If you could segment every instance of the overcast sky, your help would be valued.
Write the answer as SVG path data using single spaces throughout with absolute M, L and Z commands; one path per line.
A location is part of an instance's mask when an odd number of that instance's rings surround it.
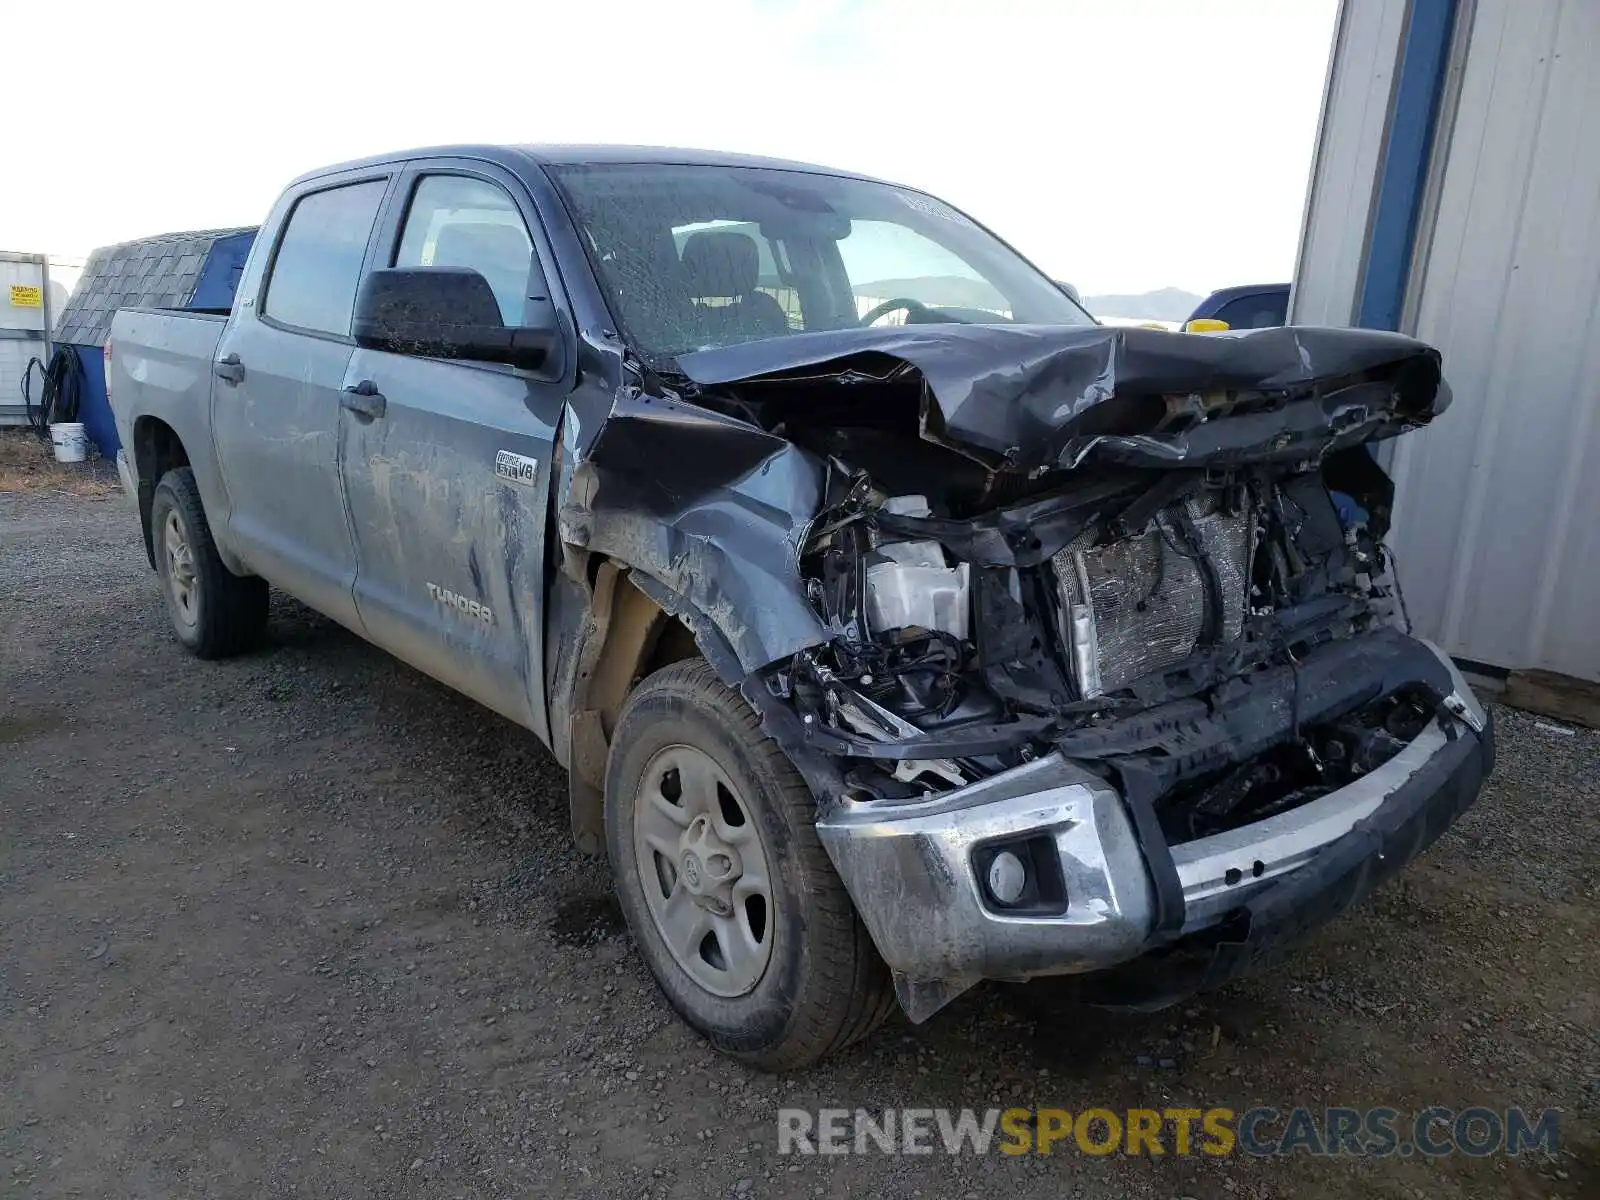
M 1233 283 L 1287 279 L 1292 270 L 1337 0 L 729 0 L 725 4 L 687 0 L 457 0 L 420 4 L 111 0 L 101 4 L 18 3 L 7 15 L 9 45 L 36 48 L 48 101 L 25 114 L 47 131 L 24 161 L 13 153 L 0 194 L 0 249 L 79 254 L 114 241 L 174 230 L 258 223 L 287 178 L 318 165 L 390 149 L 466 141 L 602 141 L 694 146 L 816 161 L 922 187 L 971 212 L 1051 273 L 1091 293 L 1139 291 L 1170 285 L 1201 293 Z

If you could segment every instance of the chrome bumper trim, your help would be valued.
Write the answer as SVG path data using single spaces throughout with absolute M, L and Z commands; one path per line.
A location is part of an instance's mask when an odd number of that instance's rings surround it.
M 1358 822 L 1370 816 L 1447 743 L 1446 735 L 1433 722 L 1412 743 L 1380 768 L 1346 786 L 1288 811 L 1233 830 L 1170 847 L 1185 901 L 1184 933 L 1192 932 L 1215 923 L 1253 893 L 1309 861 L 1320 850 L 1350 832 Z
M 981 978 L 1022 979 L 1041 974 L 1084 971 L 1124 961 L 1136 954 L 1147 938 L 1153 917 L 1153 892 L 1136 837 L 1120 797 L 1097 778 L 1054 755 L 928 800 L 908 803 L 872 802 L 845 805 L 817 823 L 818 833 L 886 962 L 896 974 L 911 982 L 960 983 L 944 999 Z M 972 851 L 986 842 L 1043 834 L 1054 841 L 1069 899 L 1065 913 L 1047 916 L 1006 914 L 986 903 L 972 865 Z

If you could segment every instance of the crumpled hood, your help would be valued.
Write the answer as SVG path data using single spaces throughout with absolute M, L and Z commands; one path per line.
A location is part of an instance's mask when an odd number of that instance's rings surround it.
M 924 415 L 927 436 L 987 452 L 1013 469 L 1074 466 L 1092 451 L 1110 460 L 1149 466 L 1192 466 L 1253 458 L 1301 456 L 1387 436 L 1427 421 L 1449 403 L 1437 350 L 1401 334 L 1361 329 L 1290 327 L 1201 335 L 1128 327 L 1076 327 L 947 323 L 798 334 L 683 354 L 676 359 L 680 372 L 701 387 L 808 379 L 848 385 L 882 382 L 910 370 L 920 373 L 935 411 Z

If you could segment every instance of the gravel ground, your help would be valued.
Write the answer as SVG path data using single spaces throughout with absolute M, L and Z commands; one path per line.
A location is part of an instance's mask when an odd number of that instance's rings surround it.
M 1500 711 L 1501 765 L 1480 803 L 1419 862 L 1340 924 L 1319 933 L 1280 970 L 1159 1015 L 1111 1014 L 1075 1006 L 1066 987 L 980 987 L 921 1028 L 897 1019 L 866 1045 L 801 1077 L 766 1078 L 713 1055 L 667 1011 L 621 930 L 603 866 L 575 854 L 566 835 L 564 776 L 533 739 L 287 600 L 275 600 L 269 648 L 226 664 L 195 663 L 173 641 L 129 511 L 119 501 L 24 493 L 0 497 L 0 1196 L 513 1196 L 535 1193 L 683 1197 L 797 1195 L 1088 1197 L 1600 1196 L 1599 735 Z M 1348 1160 L 1049 1156 L 784 1158 L 776 1154 L 776 1107 L 1055 1106 L 1066 1108 L 1381 1105 L 1412 1111 L 1430 1104 L 1561 1107 L 1562 1150 L 1554 1157 Z

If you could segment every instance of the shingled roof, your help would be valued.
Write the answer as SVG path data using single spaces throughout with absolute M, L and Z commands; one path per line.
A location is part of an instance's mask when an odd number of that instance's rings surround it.
M 119 308 L 145 306 L 181 308 L 190 305 L 208 255 L 217 241 L 231 236 L 255 233 L 255 226 L 224 229 L 180 232 L 133 240 L 95 250 L 90 256 L 75 289 L 61 313 L 53 337 L 57 343 L 102 347 L 109 333 L 112 317 Z

